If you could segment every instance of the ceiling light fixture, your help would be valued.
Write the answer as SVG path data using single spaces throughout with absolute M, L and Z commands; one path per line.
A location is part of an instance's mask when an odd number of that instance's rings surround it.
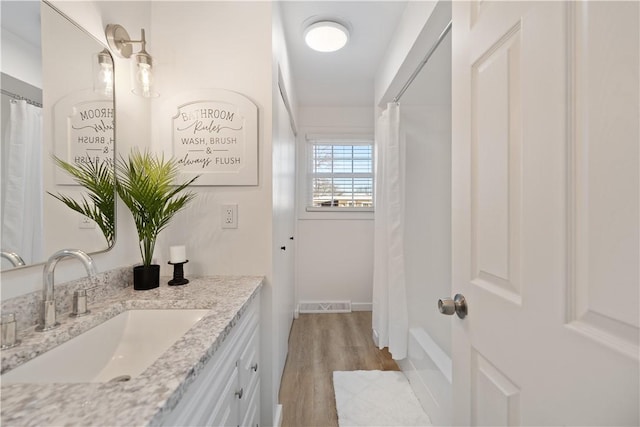
M 325 20 L 316 22 L 307 27 L 304 32 L 304 38 L 307 45 L 314 50 L 321 52 L 334 52 L 344 47 L 349 39 L 349 30 L 343 25 L 334 21 Z
M 153 89 L 152 57 L 146 52 L 146 45 L 145 30 L 141 28 L 141 40 L 132 40 L 127 32 L 121 25 L 115 24 L 108 24 L 106 28 L 106 35 L 109 47 L 116 52 L 122 57 L 127 58 L 131 57 L 132 53 L 132 44 L 137 43 L 141 43 L 141 48 L 139 52 L 135 54 L 136 62 L 136 68 L 132 92 L 143 97 L 155 97 L 159 95 Z

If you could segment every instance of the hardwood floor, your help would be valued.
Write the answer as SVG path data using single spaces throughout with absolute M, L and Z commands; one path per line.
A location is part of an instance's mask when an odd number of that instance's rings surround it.
M 400 370 L 386 349 L 381 351 L 376 348 L 371 337 L 371 312 L 353 312 L 336 314 L 302 314 L 293 323 L 289 339 L 289 351 L 281 383 L 279 399 L 283 407 L 283 427 L 316 426 L 338 426 L 333 387 L 332 372 L 336 370 Z

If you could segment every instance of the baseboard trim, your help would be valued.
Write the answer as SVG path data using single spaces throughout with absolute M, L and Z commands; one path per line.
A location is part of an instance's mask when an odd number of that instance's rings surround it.
M 372 311 L 372 303 L 357 303 L 357 302 L 351 304 L 352 311 Z
M 275 427 L 281 427 L 282 423 L 282 404 L 277 404 L 275 408 L 274 414 L 273 425 Z

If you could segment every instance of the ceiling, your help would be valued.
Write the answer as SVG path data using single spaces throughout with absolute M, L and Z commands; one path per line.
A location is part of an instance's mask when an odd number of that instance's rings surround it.
M 289 52 L 293 78 L 299 106 L 374 106 L 374 78 L 392 36 L 396 30 L 401 16 L 407 4 L 407 0 L 377 1 L 349 1 L 303 0 L 303 1 L 281 1 L 283 26 Z M 438 49 L 402 99 L 403 104 L 419 104 L 436 102 L 440 99 L 447 99 L 450 95 L 450 35 Z M 337 52 L 327 53 L 313 51 L 304 44 L 303 33 L 306 26 L 323 18 L 336 19 L 347 25 L 350 30 L 350 38 L 346 47 Z M 2 27 L 26 38 L 34 45 L 40 45 L 39 31 L 24 31 L 28 28 L 39 28 L 39 1 L 13 1 L 1 0 L 2 12 Z M 21 14 L 20 19 L 6 19 Z
M 11 32 L 35 46 L 39 47 L 41 43 L 40 36 L 40 1 L 29 1 L 25 0 L 19 1 L 14 1 L 0 0 L 0 13 L 2 16 L 2 28 Z
M 374 106 L 374 77 L 407 2 L 403 1 L 321 1 L 283 1 L 281 5 L 284 30 L 290 57 L 293 82 L 299 106 Z M 313 51 L 304 44 L 303 33 L 306 26 L 322 18 L 333 18 L 346 25 L 350 30 L 350 38 L 346 47 L 336 52 L 326 53 Z

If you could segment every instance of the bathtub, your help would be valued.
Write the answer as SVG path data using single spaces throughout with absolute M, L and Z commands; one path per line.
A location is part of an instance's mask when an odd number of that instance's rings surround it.
M 440 426 L 451 426 L 452 404 L 452 360 L 434 341 L 428 333 L 422 328 L 411 328 L 409 332 L 408 357 L 396 362 L 408 378 L 412 388 L 424 409 L 431 419 L 433 425 Z

